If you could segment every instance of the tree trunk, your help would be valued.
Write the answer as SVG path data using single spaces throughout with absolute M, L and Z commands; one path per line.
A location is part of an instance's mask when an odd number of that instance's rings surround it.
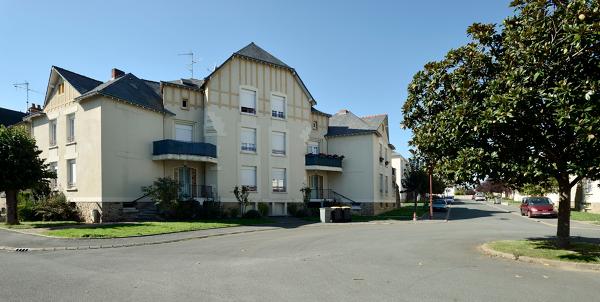
M 557 245 L 562 248 L 567 248 L 570 244 L 570 219 L 571 203 L 570 199 L 571 191 L 571 186 L 569 180 L 568 175 L 564 176 L 564 175 L 558 178 L 559 190 L 559 207 L 558 211 L 557 236 Z
M 7 212 L 6 223 L 8 225 L 14 225 L 19 224 L 18 218 L 17 205 L 17 190 L 7 190 L 6 193 L 6 208 Z

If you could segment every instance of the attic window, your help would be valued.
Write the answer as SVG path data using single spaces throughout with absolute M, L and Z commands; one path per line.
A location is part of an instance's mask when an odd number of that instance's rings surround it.
M 318 123 L 317 121 L 313 121 L 312 124 L 312 128 L 313 130 L 317 130 L 318 128 Z
M 61 82 L 58 86 L 58 94 L 63 94 L 64 92 L 64 81 L 62 84 Z
M 188 99 L 184 99 L 186 98 L 182 99 L 181 103 L 181 107 L 185 109 L 189 108 L 188 107 Z

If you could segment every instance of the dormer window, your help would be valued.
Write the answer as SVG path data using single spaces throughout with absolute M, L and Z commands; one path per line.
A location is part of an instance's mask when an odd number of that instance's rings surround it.
M 181 108 L 186 109 L 188 109 L 188 99 L 184 99 L 186 98 L 182 99 L 181 104 Z

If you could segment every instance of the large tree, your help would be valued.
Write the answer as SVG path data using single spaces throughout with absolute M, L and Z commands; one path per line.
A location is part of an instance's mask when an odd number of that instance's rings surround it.
M 428 63 L 414 78 L 408 89 L 409 95 L 404 107 L 404 125 L 415 133 L 411 143 L 424 152 L 438 165 L 454 171 L 456 180 L 467 181 L 489 177 L 517 187 L 527 184 L 556 180 L 560 195 L 557 234 L 559 246 L 569 245 L 570 227 L 570 190 L 581 178 L 600 179 L 600 146 L 598 130 L 600 125 L 600 8 L 598 0 L 514 0 L 511 4 L 515 11 L 514 15 L 505 19 L 502 25 L 490 24 L 474 24 L 467 29 L 472 41 L 464 46 L 450 51 L 442 61 Z
M 6 224 L 19 224 L 17 209 L 17 194 L 19 191 L 35 187 L 51 178 L 56 177 L 54 173 L 48 170 L 48 165 L 43 162 L 39 157 L 40 151 L 37 147 L 34 140 L 29 135 L 25 129 L 21 127 L 16 127 L 6 128 L 0 125 L 0 191 L 6 192 L 6 201 L 7 215 Z

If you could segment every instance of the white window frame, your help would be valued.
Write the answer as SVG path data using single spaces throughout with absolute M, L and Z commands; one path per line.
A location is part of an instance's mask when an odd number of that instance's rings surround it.
M 277 131 L 272 131 L 271 143 L 272 155 L 281 156 L 285 156 L 287 151 L 286 144 L 286 134 L 285 132 Z M 282 150 L 277 149 L 275 145 L 274 146 L 275 141 L 275 137 L 279 137 L 283 136 L 283 143 Z
M 271 97 L 271 115 L 273 118 L 280 119 L 286 119 L 287 114 L 286 110 L 287 106 L 287 99 L 285 95 L 277 94 L 272 92 Z M 281 110 L 284 110 L 282 111 L 276 110 L 274 107 L 276 98 L 281 98 L 283 103 L 282 106 Z
M 240 133 L 240 148 L 241 152 L 250 153 L 256 153 L 257 151 L 257 128 L 242 127 Z M 244 132 L 250 130 L 253 134 L 253 142 L 244 142 Z
M 287 172 L 285 168 L 272 168 L 272 192 L 279 193 L 283 193 L 287 192 Z M 282 172 L 282 179 L 276 178 L 276 174 L 281 174 Z
M 76 187 L 77 183 L 77 168 L 76 159 L 68 159 L 67 162 L 67 188 L 72 189 Z
M 66 134 L 67 139 L 67 143 L 70 143 L 75 141 L 75 114 L 73 113 L 66 115 L 67 135 Z
M 194 141 L 194 124 L 190 122 L 182 121 L 175 121 L 173 127 L 173 137 L 175 140 L 187 142 L 192 142 Z M 189 141 L 187 140 L 179 140 L 178 138 L 177 132 L 178 126 L 182 126 L 189 127 L 191 128 L 190 139 Z
M 56 177 L 54 178 L 50 178 L 49 182 L 50 188 L 50 189 L 54 190 L 58 188 L 58 181 L 57 183 L 58 175 L 58 162 L 54 161 L 55 162 L 49 162 L 48 165 L 49 170 L 55 173 L 56 175 Z
M 57 145 L 57 119 L 51 119 L 53 120 L 49 120 L 49 146 L 52 147 Z
M 257 167 L 255 166 L 243 166 L 241 167 L 240 176 L 240 182 L 241 186 L 246 186 L 250 192 L 257 192 L 258 185 L 257 182 L 258 181 L 257 176 Z M 254 175 L 253 174 L 254 181 L 253 179 L 254 185 L 245 183 L 244 184 L 243 174 L 244 176 L 244 171 L 252 171 Z
M 308 142 L 307 151 L 308 154 L 319 154 L 320 152 L 320 147 L 318 142 Z
M 258 94 L 256 89 L 247 87 L 240 87 L 239 92 L 239 107 L 240 113 L 250 115 L 256 115 L 257 113 Z M 252 92 L 254 95 L 254 108 L 250 107 L 242 106 L 242 94 L 248 92 Z

